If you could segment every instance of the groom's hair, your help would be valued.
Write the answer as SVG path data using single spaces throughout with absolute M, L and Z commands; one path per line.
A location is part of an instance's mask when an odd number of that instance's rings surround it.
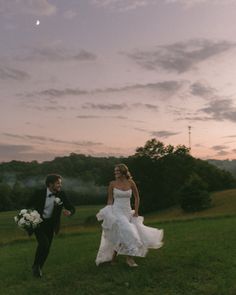
M 49 184 L 53 184 L 54 183 L 60 179 L 62 179 L 62 177 L 58 174 L 51 174 L 47 175 L 45 183 L 48 188 Z

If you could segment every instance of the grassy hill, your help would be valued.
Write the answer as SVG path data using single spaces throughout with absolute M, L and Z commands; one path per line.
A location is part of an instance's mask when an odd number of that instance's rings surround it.
M 94 217 L 100 206 L 80 207 L 73 218 L 63 218 L 63 226 L 61 234 L 55 238 L 50 255 L 44 269 L 44 277 L 39 280 L 32 277 L 30 271 L 36 244 L 33 237 L 29 239 L 26 234 L 15 227 L 13 219 L 15 212 L 5 212 L 0 214 L 0 279 L 0 293 L 5 295 L 16 294 L 20 295 L 35 294 L 53 295 L 60 294 L 101 295 L 132 294 L 157 295 L 236 295 L 236 189 L 213 194 L 213 207 L 200 213 L 187 214 L 176 208 L 155 213 L 145 216 L 145 224 L 164 229 L 165 233 L 165 245 L 160 250 L 151 250 L 146 257 L 137 259 L 139 266 L 136 270 L 127 267 L 122 256 L 118 257 L 117 265 L 106 264 L 96 267 L 94 262 L 100 241 L 101 228 Z
M 208 209 L 199 212 L 189 213 L 183 212 L 181 208 L 175 207 L 156 213 L 152 213 L 147 216 L 148 220 L 159 221 L 182 220 L 197 218 L 212 217 L 216 217 L 232 215 L 236 215 L 236 189 L 226 190 L 227 191 L 216 192 L 212 194 L 212 207 Z

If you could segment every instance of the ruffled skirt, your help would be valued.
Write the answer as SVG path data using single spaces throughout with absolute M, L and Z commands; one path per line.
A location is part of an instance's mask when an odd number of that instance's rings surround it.
M 112 205 L 108 205 L 100 210 L 96 216 L 99 221 L 103 221 L 102 224 L 102 233 L 100 245 L 95 262 L 98 266 L 101 263 L 111 261 L 114 251 L 116 251 L 118 255 L 125 255 L 132 256 L 145 257 L 149 248 L 158 249 L 163 245 L 162 238 L 163 240 L 163 230 L 150 227 L 144 225 L 143 222 L 144 218 L 141 216 L 137 217 L 133 217 L 134 211 L 127 208 L 120 208 Z

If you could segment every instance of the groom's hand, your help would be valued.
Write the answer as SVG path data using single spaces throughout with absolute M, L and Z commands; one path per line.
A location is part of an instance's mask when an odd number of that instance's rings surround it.
M 68 210 L 64 209 L 63 212 L 64 216 L 70 216 L 71 214 L 72 213 Z

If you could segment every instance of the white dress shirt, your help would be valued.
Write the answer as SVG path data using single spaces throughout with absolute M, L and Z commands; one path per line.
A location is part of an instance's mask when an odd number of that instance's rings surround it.
M 43 218 L 47 219 L 50 218 L 51 218 L 53 212 L 55 200 L 55 195 L 49 197 L 50 193 L 51 195 L 52 193 L 47 187 L 47 191 L 46 195 L 47 193 L 44 209 L 43 214 Z

